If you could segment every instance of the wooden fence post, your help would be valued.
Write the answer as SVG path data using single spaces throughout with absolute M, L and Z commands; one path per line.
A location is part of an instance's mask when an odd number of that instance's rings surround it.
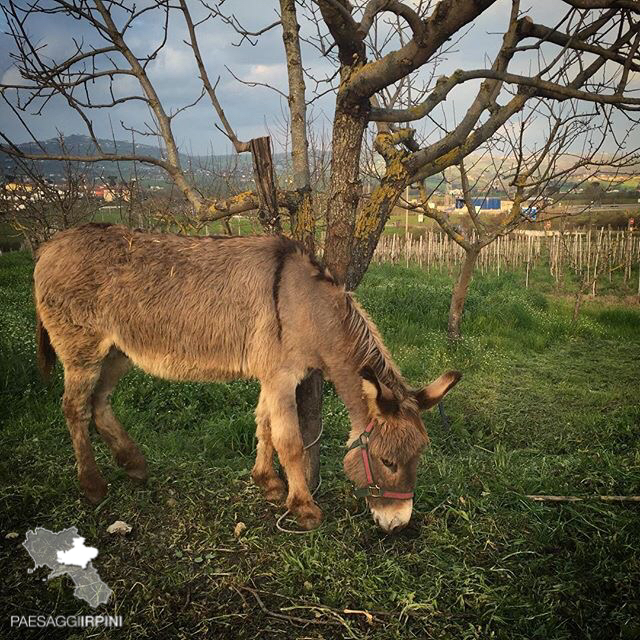
M 281 227 L 275 182 L 271 149 L 270 138 L 266 136 L 252 139 L 249 143 L 253 161 L 254 177 L 259 204 L 258 217 L 263 226 L 268 233 L 277 233 L 281 232 Z

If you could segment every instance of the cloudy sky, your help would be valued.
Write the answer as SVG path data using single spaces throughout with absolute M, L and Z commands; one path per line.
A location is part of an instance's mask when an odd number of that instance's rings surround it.
M 260 37 L 257 45 L 233 46 L 239 39 L 230 27 L 218 18 L 209 20 L 198 27 L 199 42 L 210 77 L 214 80 L 219 76 L 218 94 L 229 119 L 242 140 L 265 134 L 267 128 L 275 138 L 280 138 L 286 102 L 277 92 L 261 86 L 249 87 L 235 80 L 232 73 L 246 82 L 267 83 L 286 93 L 286 70 L 280 29 L 276 28 Z M 183 43 L 187 31 L 177 11 L 170 19 L 168 42 L 149 66 L 149 75 L 167 110 L 172 111 L 194 101 L 199 95 L 201 86 L 190 49 Z M 487 67 L 500 44 L 511 6 L 510 0 L 500 0 L 463 32 L 464 36 L 444 57 L 435 77 L 462 68 Z M 176 117 L 173 128 L 181 150 L 198 154 L 231 152 L 230 144 L 215 127 L 217 118 L 210 104 L 205 100 Z M 85 23 L 60 16 L 45 16 L 32 19 L 28 25 L 30 36 L 43 47 L 42 54 L 59 61 L 73 50 L 73 40 L 103 46 L 104 42 Z M 50 102 L 40 115 L 27 115 L 28 121 L 38 139 L 49 139 L 59 131 L 67 135 L 86 132 L 79 118 L 59 99 Z M 140 102 L 129 102 L 120 108 L 95 110 L 89 114 L 100 137 L 111 137 L 111 128 L 118 139 L 131 139 L 120 122 L 143 129 L 148 113 Z M 255 31 L 278 19 L 276 1 L 249 0 L 228 0 L 220 6 L 225 13 L 234 13 L 245 28 Z M 140 55 L 156 48 L 162 37 L 162 14 L 148 11 L 127 34 L 127 43 Z M 478 84 L 467 83 L 452 93 L 438 117 L 441 123 L 451 123 L 460 118 Z M 20 77 L 9 56 L 15 45 L 4 33 L 0 38 L 0 74 L 4 83 L 20 82 Z M 334 66 L 314 48 L 304 45 L 303 65 L 316 78 L 333 74 Z M 530 12 L 535 21 L 552 25 L 564 8 L 558 0 L 536 0 Z M 333 95 L 327 95 L 314 102 L 314 129 L 330 132 L 333 109 Z M 17 142 L 24 142 L 29 138 L 6 105 L 0 102 L 0 129 Z M 139 94 L 140 90 L 133 78 L 119 75 L 114 87 L 116 97 Z M 199 2 L 189 0 L 196 20 L 205 15 Z M 315 33 L 315 25 L 304 19 L 301 32 L 307 36 Z M 97 84 L 92 89 L 96 98 L 106 98 L 105 86 Z M 526 71 L 529 63 L 524 58 L 518 62 L 521 71 Z M 431 123 L 422 123 L 423 130 L 426 134 L 435 126 Z M 138 138 L 139 142 L 155 143 L 153 139 Z M 314 83 L 307 81 L 308 90 L 313 89 Z M 3 19 L 2 32 L 7 30 Z

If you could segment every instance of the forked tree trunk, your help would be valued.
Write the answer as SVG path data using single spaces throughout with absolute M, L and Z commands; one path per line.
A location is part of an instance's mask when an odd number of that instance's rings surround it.
M 466 250 L 465 256 L 460 273 L 454 287 L 451 300 L 448 323 L 448 332 L 449 338 L 456 339 L 460 338 L 461 334 L 460 328 L 463 311 L 468 291 L 473 275 L 476 263 L 480 250 L 476 247 L 472 247 Z

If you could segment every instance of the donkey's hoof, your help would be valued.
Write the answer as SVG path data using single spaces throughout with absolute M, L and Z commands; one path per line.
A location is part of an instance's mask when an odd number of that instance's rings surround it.
M 286 486 L 282 479 L 275 474 L 266 474 L 253 471 L 252 474 L 252 478 L 255 484 L 260 487 L 263 492 L 265 499 L 269 502 L 274 503 L 279 505 L 284 503 L 287 495 L 287 491 Z
M 147 466 L 145 461 L 143 459 L 142 464 L 125 468 L 125 471 L 129 478 L 137 484 L 144 485 L 147 480 L 149 475 Z
M 264 496 L 267 501 L 275 504 L 280 505 L 284 504 L 287 494 L 287 490 L 285 484 L 280 479 L 279 482 L 272 485 L 264 488 Z
M 116 457 L 116 461 L 123 469 L 130 479 L 139 484 L 144 484 L 148 478 L 148 470 L 146 461 L 143 455 L 137 449 L 133 451 L 129 450 L 120 453 Z
M 310 530 L 318 528 L 321 524 L 324 518 L 323 513 L 314 503 L 299 508 L 294 512 L 296 521 L 300 527 L 306 530 Z
M 80 480 L 81 487 L 86 498 L 93 504 L 98 504 L 106 497 L 108 490 L 108 486 L 103 477 L 99 475 L 95 475 L 88 478 L 84 478 Z

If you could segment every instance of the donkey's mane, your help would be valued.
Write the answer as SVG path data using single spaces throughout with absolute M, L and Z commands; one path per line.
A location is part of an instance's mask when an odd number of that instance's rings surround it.
M 408 394 L 407 386 L 384 343 L 377 328 L 369 316 L 348 291 L 346 297 L 346 314 L 344 320 L 344 325 L 348 336 L 352 343 L 350 353 L 359 369 L 369 367 L 380 382 L 387 386 L 399 400 L 404 400 Z

